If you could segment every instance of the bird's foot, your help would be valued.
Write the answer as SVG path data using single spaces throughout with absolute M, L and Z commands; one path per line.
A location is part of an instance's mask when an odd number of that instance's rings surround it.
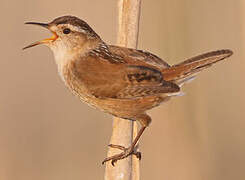
M 118 145 L 109 144 L 108 146 L 112 148 L 114 148 L 122 150 L 123 152 L 112 156 L 110 157 L 105 158 L 102 163 L 103 164 L 109 161 L 111 161 L 111 164 L 114 166 L 117 161 L 125 158 L 131 155 L 135 155 L 140 161 L 141 157 L 141 152 L 139 152 L 138 153 L 137 148 L 133 147 L 126 148 L 122 146 Z

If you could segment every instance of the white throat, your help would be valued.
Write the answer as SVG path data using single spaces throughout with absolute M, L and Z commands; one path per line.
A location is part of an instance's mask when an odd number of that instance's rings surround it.
M 68 51 L 67 51 L 66 47 L 62 46 L 54 46 L 50 47 L 52 50 L 54 55 L 55 61 L 58 67 L 58 71 L 60 75 L 62 78 L 63 80 L 63 69 L 66 64 L 70 61 L 71 61 L 73 57 L 73 53 Z
M 49 46 L 53 52 L 55 60 L 56 63 L 58 67 L 58 71 L 63 80 L 64 80 L 63 74 L 63 70 L 67 63 L 68 63 L 73 60 L 74 60 L 75 56 L 79 56 L 75 58 L 77 58 L 81 57 L 99 44 L 97 43 L 86 43 L 82 44 L 82 42 L 80 46 L 75 47 L 72 49 L 67 48 L 66 44 L 65 44 L 61 41 L 55 40 L 58 41 L 54 44 L 50 45 Z

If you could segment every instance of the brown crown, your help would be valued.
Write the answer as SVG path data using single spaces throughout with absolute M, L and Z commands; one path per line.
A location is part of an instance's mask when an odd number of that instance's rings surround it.
M 93 36 L 98 36 L 92 28 L 84 21 L 74 16 L 61 16 L 63 17 L 59 17 L 53 20 L 50 24 L 56 24 L 54 25 L 64 24 L 68 24 L 79 27 L 84 30 L 89 34 Z

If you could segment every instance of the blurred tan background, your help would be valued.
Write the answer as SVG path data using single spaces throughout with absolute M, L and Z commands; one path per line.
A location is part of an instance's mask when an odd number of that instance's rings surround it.
M 141 149 L 143 156 L 141 163 L 141 180 L 148 180 L 241 180 L 245 178 L 244 168 L 245 164 L 245 86 L 244 82 L 245 68 L 244 54 L 245 30 L 245 2 L 241 0 L 157 0 L 153 1 L 143 0 L 141 21 L 140 26 L 139 48 L 148 50 L 158 55 L 171 64 L 177 63 L 184 59 L 207 51 L 225 48 L 231 48 L 235 54 L 227 61 L 220 63 L 199 75 L 197 79 L 184 87 L 185 96 L 173 99 L 168 103 L 149 111 L 154 121 L 145 133 L 141 141 Z M 58 180 L 103 179 L 104 167 L 100 163 L 106 155 L 106 146 L 110 138 L 112 121 L 112 117 L 89 107 L 82 103 L 67 90 L 58 76 L 52 53 L 48 48 L 41 46 L 23 52 L 21 48 L 34 41 L 51 36 L 47 31 L 38 27 L 22 25 L 27 21 L 36 21 L 47 22 L 58 16 L 69 14 L 75 15 L 87 21 L 106 42 L 114 44 L 116 40 L 117 20 L 117 0 L 87 0 L 51 1 L 45 0 L 39 1 L 27 0 L 21 1 L 1 0 L 0 14 L 1 20 L 0 47 L 1 51 L 0 68 L 0 180 Z

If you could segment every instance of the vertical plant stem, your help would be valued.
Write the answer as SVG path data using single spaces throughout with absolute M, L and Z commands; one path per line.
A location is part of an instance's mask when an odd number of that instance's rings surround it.
M 118 37 L 117 41 L 118 45 L 131 48 L 136 48 L 138 43 L 138 38 L 139 24 L 140 14 L 141 0 L 119 0 L 119 20 Z M 139 161 L 135 156 L 130 156 L 125 159 L 118 161 L 114 168 L 110 163 L 106 163 L 105 176 L 105 180 L 139 180 Z M 118 118 L 115 117 L 113 121 L 113 128 L 110 143 L 111 144 L 124 145 L 122 146 L 129 147 L 131 144 L 133 139 L 137 133 L 137 126 L 136 122 L 131 121 Z M 120 150 L 110 148 L 108 152 L 108 157 L 121 152 Z

